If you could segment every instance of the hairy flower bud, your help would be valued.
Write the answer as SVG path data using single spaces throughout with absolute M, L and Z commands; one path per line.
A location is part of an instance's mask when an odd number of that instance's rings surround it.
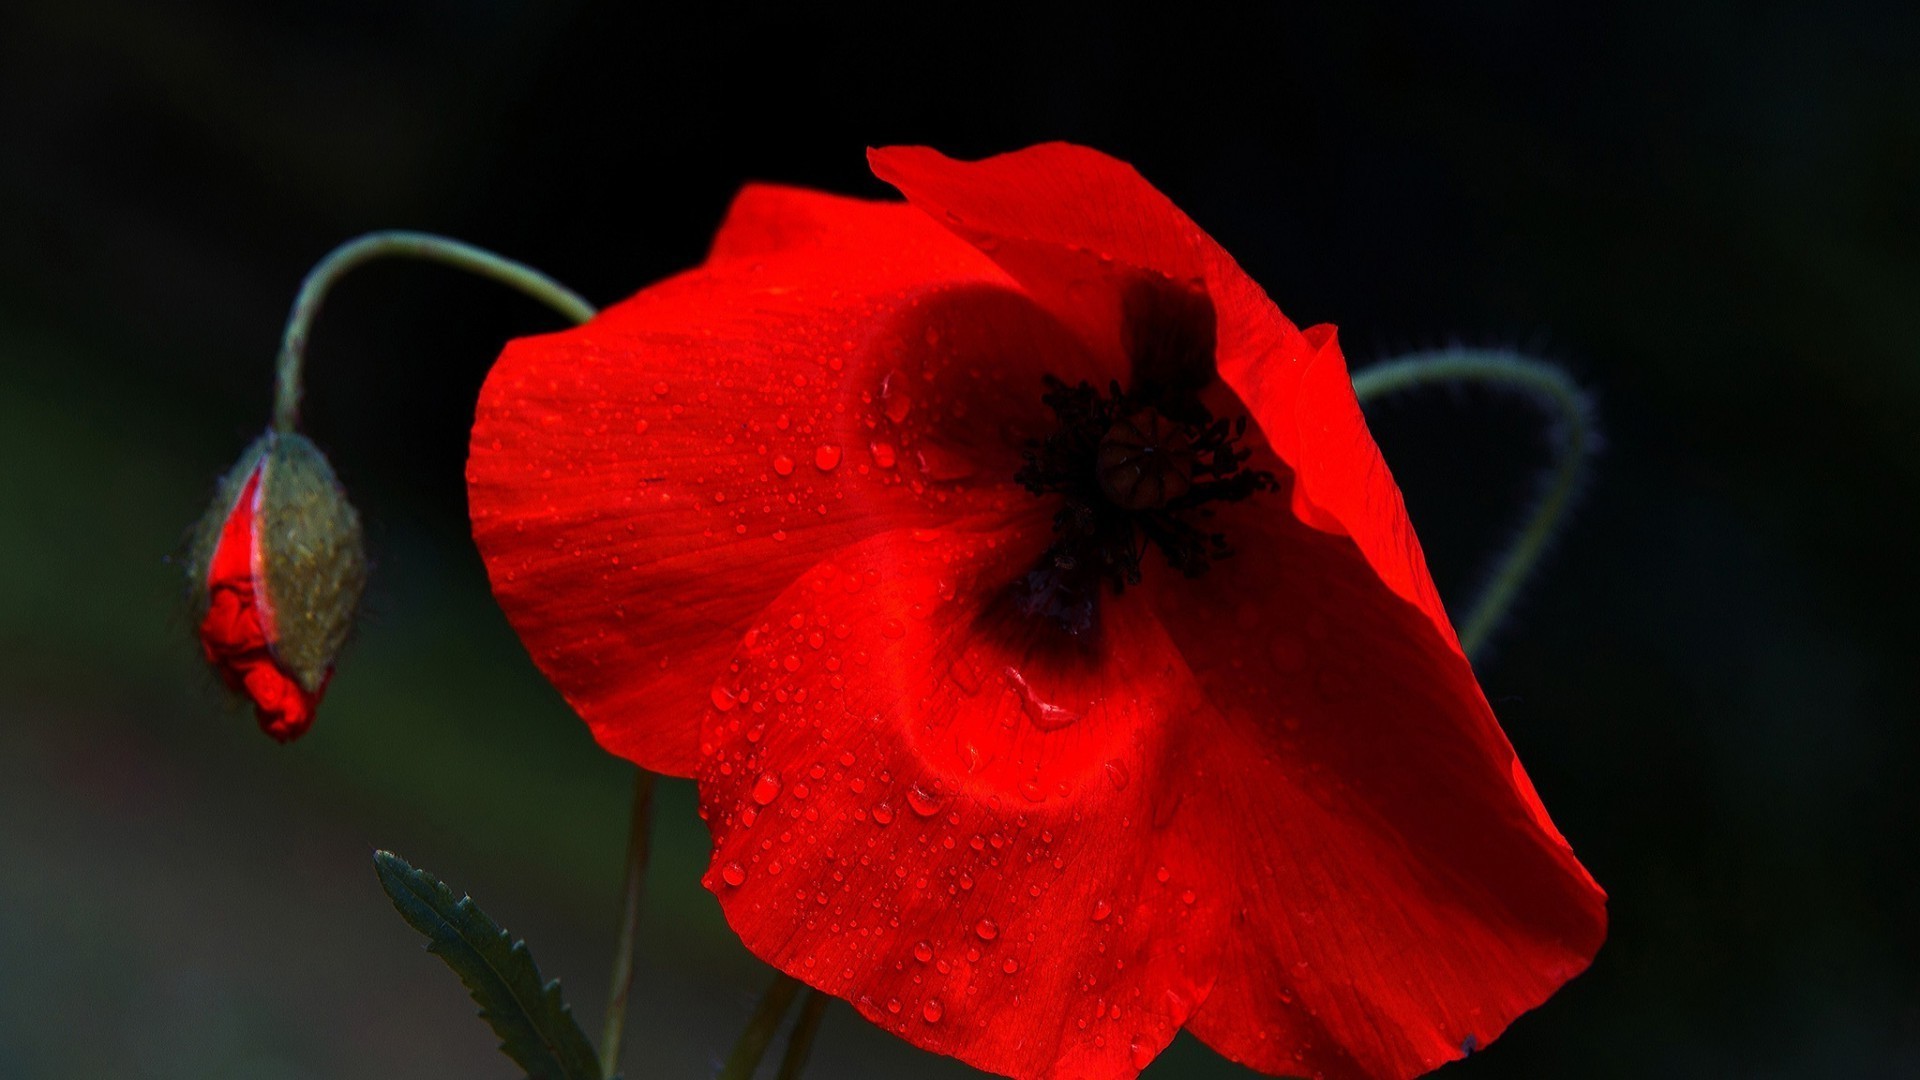
M 301 435 L 268 433 L 252 445 L 222 483 L 212 507 L 196 528 L 191 551 L 192 596 L 203 652 L 229 688 L 251 700 L 263 731 L 282 742 L 293 740 L 307 730 L 349 632 L 367 575 L 360 522 L 321 451 Z

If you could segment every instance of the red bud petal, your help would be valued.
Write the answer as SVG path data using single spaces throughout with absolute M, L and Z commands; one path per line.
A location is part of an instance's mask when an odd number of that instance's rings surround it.
M 198 630 L 204 653 L 229 688 L 251 699 L 262 731 L 283 742 L 297 738 L 309 727 L 324 688 L 310 693 L 277 664 L 272 652 L 262 575 L 257 572 L 256 521 L 260 505 L 260 485 L 265 462 L 263 457 L 253 468 L 225 520 L 206 568 L 207 609 Z

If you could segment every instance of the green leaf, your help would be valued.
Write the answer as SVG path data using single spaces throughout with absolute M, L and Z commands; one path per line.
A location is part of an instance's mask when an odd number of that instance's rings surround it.
M 438 956 L 459 976 L 500 1041 L 500 1049 L 536 1080 L 601 1080 L 593 1047 L 562 1000 L 559 981 L 543 982 L 525 941 L 514 941 L 467 896 L 457 899 L 447 885 L 388 851 L 376 851 L 373 861 L 382 885 L 404 919 L 429 939 L 428 951 Z

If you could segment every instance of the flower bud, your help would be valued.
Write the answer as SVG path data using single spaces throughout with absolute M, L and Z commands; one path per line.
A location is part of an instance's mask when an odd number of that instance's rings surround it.
M 360 521 L 321 451 L 301 435 L 268 433 L 252 445 L 222 483 L 212 507 L 195 530 L 189 567 L 199 636 L 205 656 L 231 690 L 251 700 L 262 730 L 279 741 L 291 741 L 307 730 L 349 632 L 367 575 Z

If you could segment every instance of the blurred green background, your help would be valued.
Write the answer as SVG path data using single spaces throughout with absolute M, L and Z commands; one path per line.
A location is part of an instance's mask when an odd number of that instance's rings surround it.
M 337 292 L 312 347 L 308 421 L 369 519 L 376 574 L 366 617 L 311 736 L 289 749 L 269 743 L 198 666 L 170 553 L 265 415 L 276 335 L 302 271 L 336 242 L 373 227 L 433 228 L 533 262 L 602 303 L 698 260 L 727 199 L 749 177 L 879 195 L 862 147 L 911 140 L 969 156 L 1064 136 L 1130 159 L 1224 243 L 1297 321 L 1337 323 L 1356 362 L 1450 342 L 1521 347 L 1566 363 L 1597 392 L 1610 445 L 1580 514 L 1481 676 L 1557 821 L 1612 897 L 1613 934 L 1592 970 L 1450 1077 L 1920 1076 L 1920 812 L 1915 545 L 1920 486 L 1920 20 L 1911 4 L 1742 3 L 1567 5 L 1166 5 L 1133 13 L 908 4 L 861 14 L 776 5 L 421 0 L 260 6 L 233 0 L 14 0 L 0 9 L 0 1076 L 164 1078 L 511 1077 L 461 990 L 386 905 L 367 856 L 389 846 L 478 896 L 596 1018 L 615 918 L 628 769 L 601 754 L 533 668 L 492 603 L 465 529 L 462 463 L 474 394 L 501 341 L 555 324 L 535 305 L 439 268 L 381 264 Z M 666 789 L 628 1057 L 631 1076 L 700 1077 L 725 1052 L 765 978 L 696 883 L 705 848 L 687 786 Z M 1450 598 L 1470 590 L 1544 454 L 1538 422 L 1511 402 L 1440 393 L 1383 406 L 1374 421 Z M 810 1076 L 968 1076 L 834 1008 Z M 1184 1037 L 1150 1076 L 1244 1076 Z

